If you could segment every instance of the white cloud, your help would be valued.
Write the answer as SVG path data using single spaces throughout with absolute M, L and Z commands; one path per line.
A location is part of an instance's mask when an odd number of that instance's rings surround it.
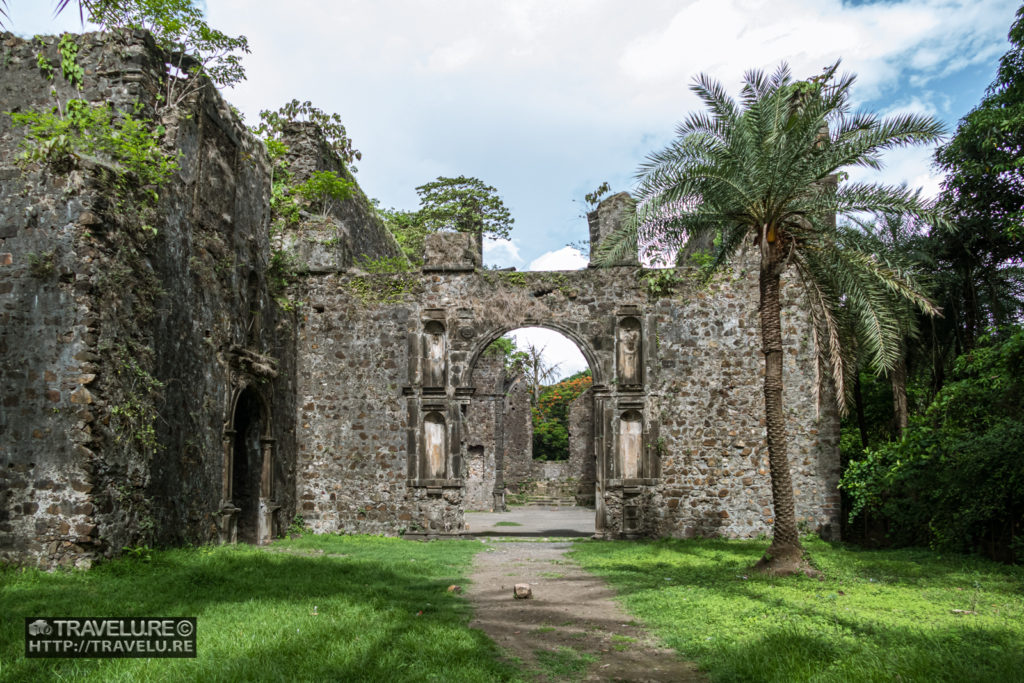
M 888 152 L 885 156 L 883 169 L 879 171 L 857 167 L 849 170 L 851 180 L 883 183 L 895 185 L 905 184 L 912 189 L 921 189 L 923 197 L 933 198 L 939 193 L 942 176 L 932 168 L 932 157 L 935 148 L 905 148 Z
M 735 92 L 743 72 L 751 68 L 771 69 L 786 60 L 797 77 L 813 74 L 841 57 L 845 68 L 859 74 L 859 96 L 866 99 L 899 86 L 893 80 L 907 69 L 917 70 L 919 77 L 928 78 L 943 75 L 948 64 L 955 63 L 959 67 L 990 60 L 1003 49 L 990 38 L 1008 30 L 1015 3 L 1008 0 L 911 0 L 850 6 L 836 0 L 700 0 L 678 10 L 671 18 L 632 40 L 620 56 L 619 67 L 631 80 L 670 87 L 687 82 L 698 72 L 709 73 Z
M 528 270 L 535 271 L 578 270 L 587 267 L 589 261 L 582 253 L 573 247 L 566 246 L 555 251 L 548 252 L 533 260 L 529 265 Z
M 524 350 L 531 345 L 539 349 L 543 349 L 541 356 L 545 365 L 549 367 L 555 366 L 554 377 L 550 384 L 588 368 L 585 358 L 575 343 L 560 333 L 544 328 L 532 327 L 514 330 L 508 334 L 515 340 L 518 348 Z
M 483 249 L 483 259 L 486 264 L 496 264 L 500 266 L 506 266 L 520 264 L 524 261 L 520 255 L 518 246 L 514 240 L 488 238 L 484 240 Z

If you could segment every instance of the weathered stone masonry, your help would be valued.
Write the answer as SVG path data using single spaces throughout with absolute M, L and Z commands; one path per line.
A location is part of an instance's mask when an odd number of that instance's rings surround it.
M 289 520 L 294 507 L 294 335 L 291 321 L 276 308 L 267 292 L 269 167 L 262 149 L 212 89 L 200 93 L 184 117 L 166 121 L 168 138 L 181 154 L 176 178 L 162 190 L 153 234 L 116 206 L 101 163 L 83 159 L 65 172 L 14 165 L 22 132 L 0 115 L 0 212 L 0 458 L 0 559 L 82 565 L 131 545 L 214 541 L 219 539 L 268 537 L 281 513 Z M 80 36 L 78 61 L 85 69 L 84 90 L 79 93 L 58 78 L 48 82 L 35 66 L 40 45 L 4 34 L 0 111 L 51 108 L 50 88 L 56 88 L 60 98 L 78 97 L 131 111 L 137 101 L 143 116 L 152 117 L 165 61 L 145 33 L 122 40 L 96 34 Z M 57 64 L 56 38 L 50 37 L 42 51 Z M 239 416 L 245 435 L 235 432 Z
M 303 517 L 318 531 L 458 533 L 463 527 L 467 471 L 464 433 L 475 428 L 476 364 L 487 345 L 506 331 L 525 326 L 543 326 L 559 331 L 577 343 L 593 370 L 593 428 L 588 436 L 596 466 L 597 529 L 605 536 L 720 534 L 747 537 L 771 531 L 771 502 L 762 421 L 761 366 L 756 305 L 756 275 L 739 267 L 710 286 L 699 286 L 693 276 L 681 271 L 671 296 L 650 297 L 639 268 L 627 267 L 556 273 L 515 273 L 477 270 L 463 235 L 441 235 L 449 250 L 436 247 L 423 273 L 372 275 L 344 272 L 312 274 L 303 285 L 309 311 L 299 331 L 299 390 L 303 404 L 298 487 Z M 834 411 L 817 415 L 810 339 L 799 334 L 799 320 L 787 320 L 787 400 L 799 515 L 809 527 L 831 534 L 836 522 L 837 432 Z
M 653 297 L 641 269 L 628 257 L 618 267 L 559 273 L 482 271 L 474 242 L 461 234 L 430 238 L 422 272 L 367 273 L 401 253 L 360 191 L 326 217 L 307 217 L 300 229 L 274 239 L 296 256 L 304 271 L 289 293 L 298 306 L 283 311 L 270 292 L 270 173 L 265 151 L 211 88 L 191 102 L 187 116 L 163 121 L 181 168 L 162 192 L 150 232 L 116 206 L 102 161 L 83 159 L 63 171 L 14 164 L 22 131 L 0 120 L 0 559 L 49 565 L 85 564 L 134 544 L 270 540 L 298 514 L 317 532 L 460 534 L 466 507 L 501 507 L 505 483 L 521 476 L 510 453 L 529 444 L 529 405 L 520 406 L 519 428 L 503 424 L 516 390 L 480 357 L 489 343 L 512 328 L 543 325 L 575 340 L 593 370 L 594 386 L 573 407 L 573 458 L 591 489 L 577 492 L 583 502 L 595 501 L 598 533 L 606 537 L 722 535 L 747 537 L 771 531 L 771 499 L 764 442 L 761 356 L 757 331 L 756 274 L 741 265 L 707 287 L 682 270 L 672 272 L 673 286 Z M 4 34 L 0 112 L 51 107 L 51 87 L 64 99 L 76 96 L 153 116 L 165 61 L 146 34 L 118 40 L 94 34 L 78 37 L 86 88 L 77 94 L 65 82 L 45 80 L 35 65 L 40 48 L 57 62 L 55 37 L 44 47 Z M 786 399 L 798 515 L 810 529 L 829 533 L 837 527 L 838 421 L 827 400 L 815 401 L 813 353 L 803 317 L 786 317 Z M 288 131 L 292 166 L 300 180 L 315 169 L 348 173 L 308 125 Z M 603 205 L 590 222 L 595 245 L 620 219 L 625 200 L 619 195 Z

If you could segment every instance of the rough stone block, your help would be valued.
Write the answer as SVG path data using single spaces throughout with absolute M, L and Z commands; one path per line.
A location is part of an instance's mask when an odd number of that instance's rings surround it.
M 465 233 L 443 232 L 427 235 L 424 241 L 424 271 L 470 271 L 482 267 L 482 253 L 480 244 L 475 235 Z

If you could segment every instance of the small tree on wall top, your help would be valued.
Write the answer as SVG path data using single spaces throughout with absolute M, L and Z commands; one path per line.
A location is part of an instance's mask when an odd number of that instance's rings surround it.
M 328 114 L 308 101 L 301 102 L 295 98 L 275 111 L 265 110 L 260 112 L 260 125 L 254 128 L 254 133 L 268 141 L 280 141 L 283 131 L 289 124 L 301 122 L 312 123 L 318 127 L 330 149 L 340 157 L 349 171 L 353 173 L 357 171 L 354 162 L 361 159 L 362 155 L 360 151 L 354 148 L 340 117 L 337 113 Z
M 481 246 L 484 234 L 496 239 L 508 239 L 514 221 L 495 188 L 474 177 L 459 176 L 454 178 L 440 177 L 416 188 L 421 204 L 419 218 L 427 233 L 448 230 L 469 233 L 476 236 Z

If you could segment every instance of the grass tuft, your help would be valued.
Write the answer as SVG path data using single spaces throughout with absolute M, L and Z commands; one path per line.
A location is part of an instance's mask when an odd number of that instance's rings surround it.
M 570 647 L 561 646 L 556 650 L 536 650 L 534 653 L 542 672 L 554 680 L 574 680 L 584 673 L 589 665 L 597 662 L 597 658 L 594 654 L 580 652 Z

